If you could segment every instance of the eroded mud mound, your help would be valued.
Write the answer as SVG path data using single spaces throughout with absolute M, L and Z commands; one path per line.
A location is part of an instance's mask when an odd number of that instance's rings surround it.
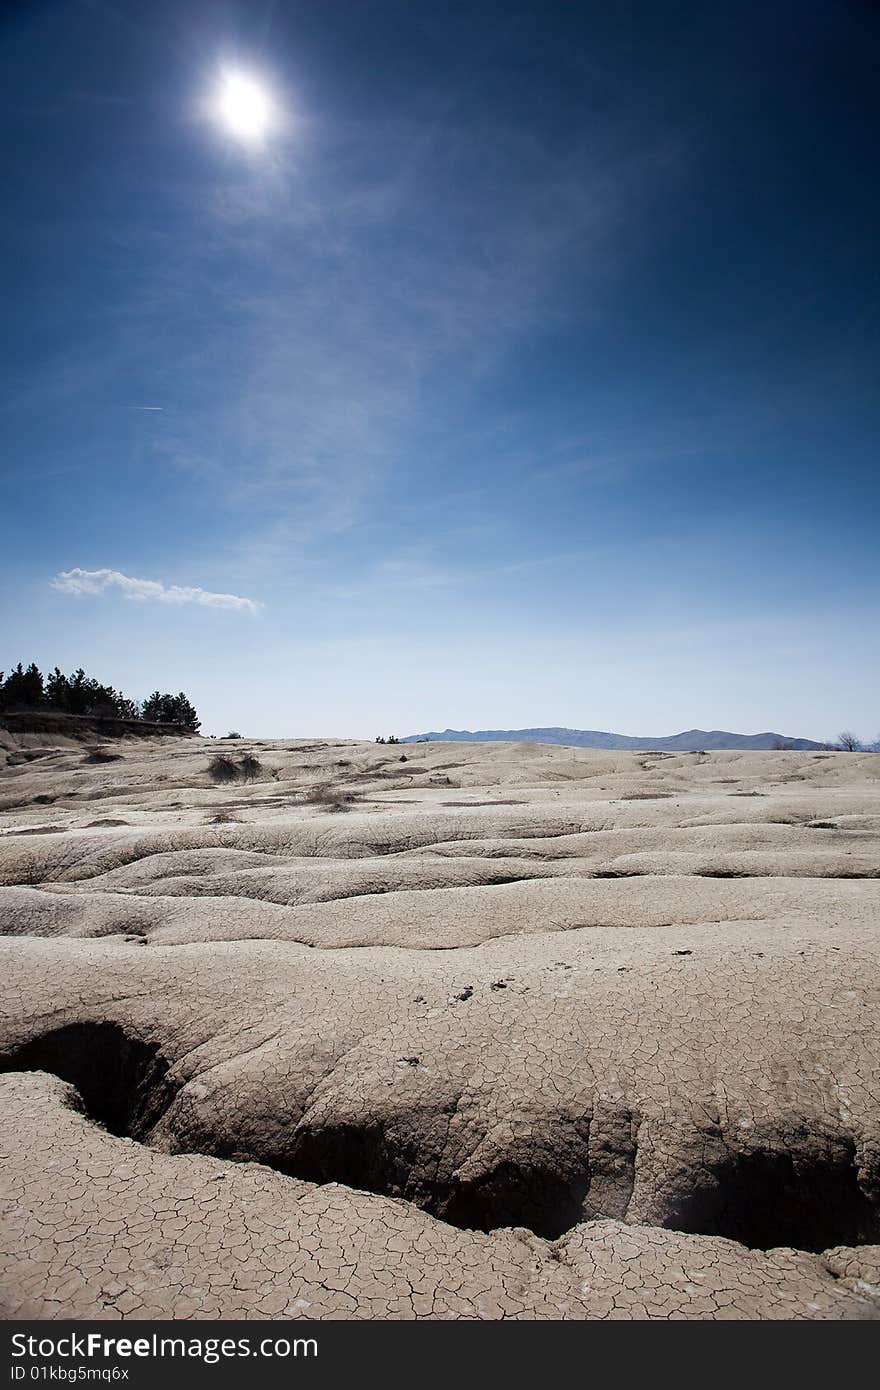
M 869 756 L 737 753 L 663 758 L 551 748 L 416 745 L 403 768 L 379 748 L 330 742 L 255 746 L 264 774 L 248 786 L 212 787 L 204 746 L 137 748 L 109 767 L 69 768 L 64 750 L 14 769 L 6 781 L 27 804 L 8 809 L 0 849 L 0 968 L 10 985 L 0 1031 L 3 1107 L 15 1216 L 4 1239 L 3 1297 L 23 1316 L 515 1316 L 872 1317 L 880 1307 L 880 916 L 878 760 Z M 278 1237 L 269 1261 L 250 1242 L 256 1228 Z

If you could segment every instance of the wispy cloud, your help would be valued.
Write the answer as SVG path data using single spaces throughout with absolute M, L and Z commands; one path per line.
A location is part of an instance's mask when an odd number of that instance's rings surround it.
M 573 265 L 580 280 L 600 273 L 616 255 L 614 234 L 676 176 L 663 158 L 670 138 L 664 130 L 649 142 L 613 128 L 548 148 L 521 121 L 486 118 L 476 122 L 454 113 L 356 125 L 328 119 L 314 122 L 295 151 L 282 152 L 270 167 L 249 167 L 219 187 L 199 189 L 197 209 L 182 195 L 182 210 L 199 223 L 183 265 L 165 256 L 141 308 L 145 341 L 152 316 L 172 321 L 197 297 L 200 323 L 212 323 L 212 332 L 192 335 L 168 363 L 147 376 L 174 407 L 150 449 L 209 488 L 210 496 L 263 527 L 267 510 L 297 524 L 307 548 L 366 520 L 395 477 L 417 482 L 432 470 L 425 452 L 426 422 L 443 418 L 451 391 L 454 403 L 478 389 L 530 332 L 565 321 L 571 309 L 564 287 Z M 217 256 L 231 269 L 220 283 L 212 267 Z M 187 400 L 179 401 L 181 381 L 189 383 Z M 377 168 L 375 149 L 386 152 Z
M 347 600 L 362 600 L 374 598 L 379 594 L 426 589 L 468 588 L 555 566 L 562 566 L 582 558 L 582 550 L 571 550 L 551 553 L 513 562 L 490 565 L 472 565 L 458 561 L 447 564 L 434 562 L 429 552 L 423 560 L 412 554 L 399 553 L 383 560 L 362 577 L 347 584 L 334 586 L 330 591 L 334 597 Z
M 139 601 L 153 601 L 175 605 L 188 604 L 237 611 L 256 613 L 262 606 L 259 602 L 243 596 L 208 591 L 199 587 L 166 585 L 159 581 L 127 576 L 121 572 L 109 569 L 87 570 L 75 568 L 69 571 L 61 572 L 50 581 L 53 588 L 61 592 L 79 595 L 101 595 L 112 589 L 119 589 L 127 599 Z

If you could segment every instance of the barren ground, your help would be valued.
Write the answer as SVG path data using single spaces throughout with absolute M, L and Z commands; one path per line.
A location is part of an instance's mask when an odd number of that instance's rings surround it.
M 0 1303 L 6 1317 L 605 1318 L 876 1318 L 880 1305 L 880 756 L 823 753 L 622 754 L 523 744 L 381 746 L 340 741 L 120 742 L 105 762 L 74 743 L 49 749 L 22 735 L 0 754 L 0 897 L 2 1188 Z M 253 781 L 214 785 L 206 770 L 211 756 L 249 751 L 263 764 Z

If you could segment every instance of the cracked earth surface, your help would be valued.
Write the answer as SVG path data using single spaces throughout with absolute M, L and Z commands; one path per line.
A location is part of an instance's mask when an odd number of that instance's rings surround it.
M 380 746 L 339 741 L 243 741 L 222 751 L 255 753 L 263 769 L 252 782 L 213 786 L 206 766 L 222 745 L 201 740 L 119 743 L 114 762 L 85 763 L 82 746 L 41 747 L 23 737 L 8 743 L 0 785 L 0 1063 L 3 1232 L 0 1242 L 0 1306 L 7 1317 L 602 1318 L 877 1318 L 880 1313 L 880 759 L 875 755 L 729 752 L 653 755 L 513 744 Z M 328 785 L 352 798 L 343 812 L 308 798 Z

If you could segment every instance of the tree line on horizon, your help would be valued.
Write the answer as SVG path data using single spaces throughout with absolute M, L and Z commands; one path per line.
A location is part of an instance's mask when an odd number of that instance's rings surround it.
M 7 674 L 0 670 L 0 711 L 42 710 L 80 716 L 88 716 L 173 725 L 187 732 L 197 733 L 201 725 L 196 709 L 183 691 L 176 694 L 154 692 L 141 702 L 132 700 L 111 686 L 103 684 L 80 668 L 68 676 L 56 666 L 44 679 L 42 671 L 33 662 L 26 668 L 20 663 Z

